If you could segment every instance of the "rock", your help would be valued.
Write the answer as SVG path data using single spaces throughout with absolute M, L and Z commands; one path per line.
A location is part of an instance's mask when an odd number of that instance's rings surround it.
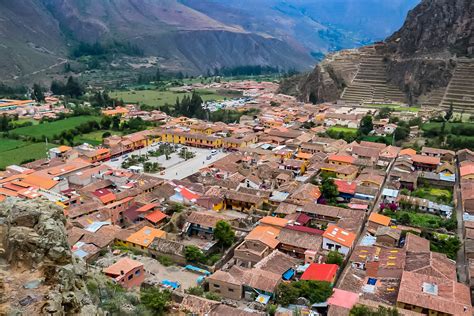
M 43 279 L 34 279 L 36 280 L 32 280 L 24 284 L 23 287 L 26 289 L 36 289 L 40 286 L 43 281 Z
M 303 297 L 299 297 L 296 301 L 296 305 L 310 306 L 311 305 L 309 300 Z
M 38 301 L 38 297 L 29 295 L 19 301 L 19 304 L 22 306 L 27 306 Z

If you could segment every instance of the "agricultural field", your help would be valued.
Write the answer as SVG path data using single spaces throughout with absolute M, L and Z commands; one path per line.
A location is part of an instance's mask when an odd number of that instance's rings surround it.
M 100 121 L 100 117 L 92 116 L 78 116 L 52 122 L 44 122 L 46 123 L 31 126 L 23 127 L 11 130 L 9 133 L 22 136 L 39 137 L 46 136 L 44 137 L 53 138 L 54 135 L 58 135 L 63 131 L 72 129 L 82 124 L 93 120 Z
M 365 104 L 363 105 L 369 107 L 382 108 L 386 107 L 392 109 L 392 111 L 399 112 L 407 111 L 410 112 L 417 112 L 421 110 L 421 108 L 419 107 L 411 107 L 403 106 L 396 104 Z
M 152 90 L 138 90 L 132 91 L 117 91 L 109 93 L 110 97 L 122 100 L 127 103 L 138 103 L 150 106 L 157 107 L 164 106 L 165 104 L 174 105 L 177 98 L 182 99 L 186 95 L 191 96 L 191 93 L 186 93 L 167 90 L 166 91 Z M 204 101 L 223 100 L 227 98 L 232 98 L 237 96 L 235 95 L 231 95 L 224 92 L 220 92 L 213 90 L 197 90 L 203 100 Z
M 413 191 L 411 195 L 417 197 L 426 199 L 435 202 L 448 204 L 452 203 L 453 195 L 452 191 L 451 191 L 447 189 L 443 189 L 428 187 L 421 187 L 414 191 Z
M 51 144 L 46 145 L 45 143 L 29 143 L 16 140 L 4 139 L 0 139 L 0 169 L 4 169 L 6 166 L 14 164 L 20 164 L 26 161 L 31 160 L 35 160 L 47 157 L 47 150 L 56 146 Z

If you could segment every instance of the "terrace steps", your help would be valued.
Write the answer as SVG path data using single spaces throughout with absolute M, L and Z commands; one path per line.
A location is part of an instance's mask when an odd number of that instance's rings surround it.
M 452 103 L 454 109 L 458 111 L 462 111 L 474 113 L 474 59 L 461 58 L 457 60 L 457 65 L 452 78 L 440 103 L 440 107 L 447 109 Z
M 342 100 L 348 103 L 381 103 L 394 101 L 397 102 L 404 102 L 405 98 L 404 94 L 395 86 L 388 83 L 386 72 L 386 65 L 383 56 L 375 54 L 374 51 L 369 49 L 365 53 L 360 62 L 358 70 L 352 81 L 344 90 L 341 96 Z

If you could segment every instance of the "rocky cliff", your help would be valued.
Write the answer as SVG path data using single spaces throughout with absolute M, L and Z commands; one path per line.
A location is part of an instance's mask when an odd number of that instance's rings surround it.
M 46 201 L 26 201 L 15 199 L 8 199 L 0 205 L 0 234 L 2 238 L 0 242 L 0 314 L 31 315 L 96 315 L 100 312 L 93 306 L 85 285 L 86 272 L 85 263 L 73 257 L 67 242 L 65 227 L 66 220 L 62 209 Z
M 470 0 L 424 0 L 409 13 L 403 27 L 383 42 L 353 51 L 341 52 L 328 56 L 309 76 L 298 82 L 296 90 L 302 100 L 309 101 L 311 96 L 316 96 L 313 101 L 321 102 L 342 99 L 351 103 L 401 101 L 411 104 L 422 104 L 430 106 L 446 105 L 452 101 L 459 109 L 471 107 L 471 87 L 461 90 L 456 90 L 451 99 L 446 99 L 446 90 L 459 63 L 471 62 L 467 58 L 474 57 L 474 2 Z M 325 78 L 328 80 L 314 80 L 319 78 Z M 331 91 L 331 93 L 321 93 L 321 91 Z M 399 92 L 404 93 L 401 100 Z M 350 87 L 344 90 L 344 85 Z

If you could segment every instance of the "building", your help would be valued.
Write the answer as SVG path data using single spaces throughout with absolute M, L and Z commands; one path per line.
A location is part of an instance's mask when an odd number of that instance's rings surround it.
M 372 212 L 369 217 L 368 222 L 368 230 L 372 232 L 376 232 L 379 227 L 386 227 L 390 225 L 391 219 L 390 217 L 377 213 Z
M 131 234 L 124 240 L 118 240 L 118 244 L 121 245 L 132 248 L 142 251 L 146 250 L 155 238 L 166 238 L 166 232 L 150 227 L 146 226 L 136 232 Z
M 323 235 L 323 243 L 322 248 L 329 251 L 336 251 L 346 256 L 352 248 L 356 238 L 355 234 L 347 231 L 335 225 L 330 225 L 326 230 Z
M 332 284 L 335 282 L 336 276 L 339 266 L 336 264 L 321 264 L 313 263 L 305 270 L 300 279 L 303 280 L 324 281 Z
M 143 283 L 145 276 L 144 266 L 141 262 L 125 257 L 108 267 L 103 269 L 104 274 L 112 278 L 115 282 L 123 287 L 127 288 L 138 287 Z
M 404 271 L 401 280 L 396 305 L 400 309 L 405 309 L 421 313 L 427 315 L 472 315 L 472 310 L 470 292 L 469 288 L 465 285 L 452 280 L 414 272 Z

